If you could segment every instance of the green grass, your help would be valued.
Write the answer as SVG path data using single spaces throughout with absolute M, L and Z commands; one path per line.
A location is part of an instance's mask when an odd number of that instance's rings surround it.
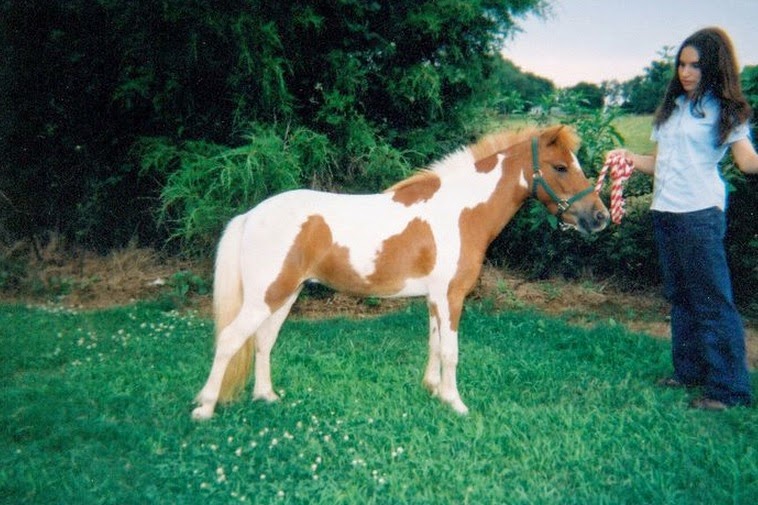
M 207 320 L 140 305 L 90 313 L 0 305 L 0 364 L 3 398 L 0 420 L 0 499 L 3 503 L 78 504 L 309 503 L 338 504 L 483 504 L 756 503 L 758 496 L 758 410 L 741 408 L 719 413 L 694 412 L 685 407 L 691 392 L 656 389 L 654 379 L 669 373 L 668 344 L 606 321 L 586 330 L 532 312 L 492 313 L 485 305 L 467 308 L 462 326 L 459 388 L 472 413 L 462 418 L 429 396 L 420 385 L 426 354 L 426 315 L 421 302 L 404 311 L 369 320 L 288 321 L 273 354 L 274 382 L 283 398 L 277 405 L 242 401 L 220 409 L 209 423 L 190 422 L 191 399 L 205 379 L 211 359 L 212 327 Z
M 652 154 L 655 144 L 650 139 L 653 119 L 651 115 L 623 115 L 614 121 L 614 125 L 617 129 L 624 139 L 624 147 L 638 154 Z

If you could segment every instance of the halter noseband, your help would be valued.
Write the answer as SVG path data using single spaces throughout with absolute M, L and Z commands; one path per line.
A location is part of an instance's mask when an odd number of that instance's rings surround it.
M 558 210 L 556 217 L 560 218 L 562 214 L 568 210 L 573 203 L 580 200 L 594 191 L 594 187 L 591 186 L 567 199 L 560 199 L 544 179 L 539 164 L 539 154 L 538 147 L 539 139 L 533 136 L 532 141 L 533 181 L 532 196 L 536 198 L 538 187 L 540 184 L 553 202 L 556 203 Z

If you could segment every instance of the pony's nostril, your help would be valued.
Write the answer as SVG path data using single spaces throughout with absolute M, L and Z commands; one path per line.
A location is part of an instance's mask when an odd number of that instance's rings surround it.
M 608 221 L 610 216 L 608 212 L 604 210 L 601 210 L 596 212 L 595 217 L 596 221 L 601 222 L 606 222 Z

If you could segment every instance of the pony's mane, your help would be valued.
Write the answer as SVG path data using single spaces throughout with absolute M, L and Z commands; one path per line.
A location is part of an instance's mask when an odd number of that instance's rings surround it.
M 385 190 L 384 193 L 393 192 L 409 186 L 438 178 L 437 174 L 431 170 L 427 169 L 421 169 L 409 177 L 398 182 Z
M 503 131 L 490 134 L 469 146 L 469 148 L 476 162 L 502 152 L 515 145 L 529 140 L 534 137 L 539 137 L 546 136 L 556 143 L 568 149 L 573 152 L 578 148 L 580 142 L 578 137 L 572 128 L 564 125 L 558 125 L 540 129 L 531 127 L 516 131 Z
M 573 128 L 565 125 L 558 125 L 545 128 L 531 127 L 519 130 L 505 130 L 487 135 L 483 137 L 475 143 L 467 147 L 476 162 L 505 151 L 509 148 L 520 143 L 528 141 L 532 138 L 545 136 L 552 142 L 567 148 L 574 153 L 579 146 L 580 141 Z M 431 180 L 446 175 L 438 170 L 439 166 L 435 166 L 431 169 L 421 169 L 406 179 L 402 180 L 385 190 L 385 192 L 393 192 L 417 184 L 427 183 Z

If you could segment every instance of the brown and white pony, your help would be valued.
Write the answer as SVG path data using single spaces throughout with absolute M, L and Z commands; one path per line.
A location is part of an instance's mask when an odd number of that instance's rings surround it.
M 304 190 L 289 191 L 270 198 L 229 222 L 218 246 L 214 284 L 214 309 L 217 335 L 215 357 L 206 383 L 196 398 L 198 405 L 191 416 L 196 419 L 210 419 L 218 401 L 229 401 L 245 384 L 255 352 L 255 378 L 253 399 L 277 401 L 270 375 L 270 354 L 282 324 L 306 281 L 315 281 L 341 291 L 363 296 L 386 297 L 426 296 L 429 312 L 429 354 L 422 384 L 460 414 L 468 411 L 457 390 L 458 326 L 464 299 L 476 284 L 488 246 L 530 196 L 535 196 L 567 226 L 586 232 L 598 232 L 606 227 L 610 215 L 586 178 L 574 154 L 580 140 L 569 127 L 557 126 L 539 130 L 493 134 L 452 154 L 380 194 L 350 195 Z

